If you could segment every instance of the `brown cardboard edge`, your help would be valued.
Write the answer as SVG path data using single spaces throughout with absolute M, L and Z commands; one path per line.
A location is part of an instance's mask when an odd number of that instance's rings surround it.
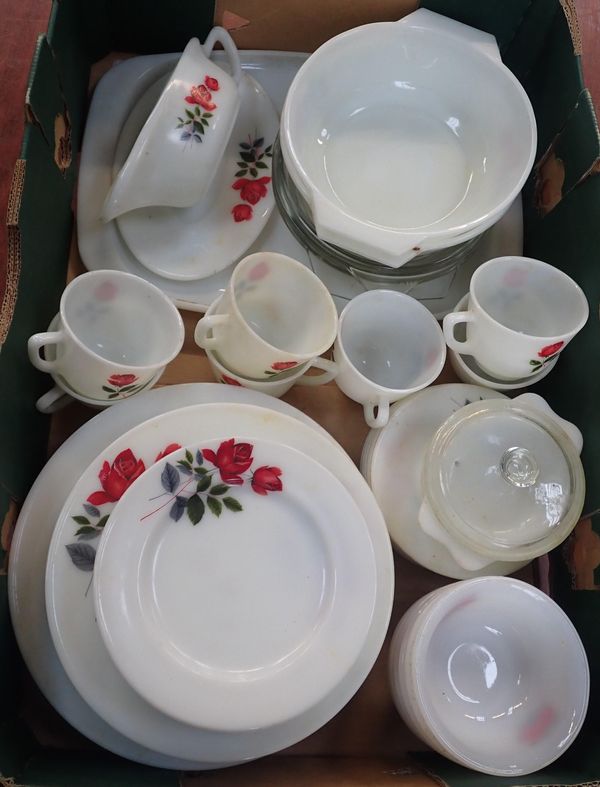
M 6 219 L 7 233 L 7 253 L 5 279 L 0 310 L 0 345 L 5 341 L 11 325 L 17 300 L 21 266 L 21 237 L 18 222 L 26 170 L 26 159 L 16 159 L 9 195 Z
M 575 4 L 575 0 L 559 0 L 566 19 L 573 44 L 573 51 L 576 56 L 582 56 L 582 38 Z

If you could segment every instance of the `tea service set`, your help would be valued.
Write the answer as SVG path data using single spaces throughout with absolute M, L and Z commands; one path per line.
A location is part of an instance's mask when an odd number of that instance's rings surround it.
M 304 739 L 331 720 L 356 694 L 379 656 L 390 623 L 394 585 L 393 546 L 400 556 L 455 581 L 423 597 L 404 614 L 393 634 L 388 658 L 390 694 L 402 719 L 424 744 L 467 768 L 494 775 L 525 775 L 551 764 L 575 739 L 586 719 L 590 671 L 576 628 L 546 593 L 509 575 L 567 539 L 584 509 L 583 435 L 535 393 L 505 394 L 543 379 L 588 320 L 588 302 L 576 281 L 546 262 L 508 253 L 480 261 L 443 325 L 419 299 L 391 287 L 367 289 L 339 308 L 323 278 L 283 248 L 254 245 L 281 201 L 271 168 L 274 154 L 302 204 L 312 248 L 367 261 L 376 276 L 397 276 L 404 266 L 435 266 L 448 250 L 473 248 L 508 213 L 530 172 L 536 145 L 535 119 L 525 90 L 500 60 L 494 38 L 422 9 L 397 22 L 366 25 L 334 37 L 303 62 L 283 97 L 281 122 L 266 91 L 246 73 L 231 37 L 216 27 L 202 46 L 193 38 L 180 57 L 140 62 L 105 183 L 95 196 L 95 241 L 84 216 L 83 249 L 126 248 L 136 267 L 94 265 L 68 283 L 50 329 L 28 339 L 29 359 L 56 384 L 37 404 L 47 414 L 76 399 L 100 410 L 48 460 L 22 508 L 11 550 L 9 594 L 14 631 L 28 668 L 50 703 L 81 733 L 117 754 L 149 765 L 186 771 L 229 767 L 273 753 Z M 360 407 L 369 430 L 358 468 L 331 435 L 300 410 L 279 399 L 295 385 L 313 387 L 331 382 Z M 193 333 L 218 382 L 155 387 L 166 367 L 182 350 L 186 331 L 179 310 L 187 284 L 197 305 L 202 280 L 211 296 Z M 460 383 L 435 384 L 448 358 Z M 90 169 L 81 172 L 79 202 L 90 190 Z M 218 42 L 225 49 L 218 66 L 210 54 Z

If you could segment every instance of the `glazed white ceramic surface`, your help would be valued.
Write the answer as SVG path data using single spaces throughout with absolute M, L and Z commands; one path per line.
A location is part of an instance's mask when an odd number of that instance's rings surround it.
M 286 98 L 281 121 L 281 150 L 291 178 L 309 203 L 318 236 L 325 240 L 396 268 L 422 250 L 447 246 L 473 236 L 500 218 L 520 191 L 534 162 L 537 136 L 533 109 L 522 85 L 502 62 L 472 44 L 473 30 L 468 29 L 463 39 L 458 23 L 449 34 L 445 18 L 420 9 L 397 22 L 383 22 L 361 26 L 338 35 L 321 46 L 298 71 Z
M 535 772 L 556 760 L 575 740 L 586 715 L 589 693 L 589 670 L 584 648 L 572 623 L 558 605 L 537 588 L 515 579 L 488 576 L 457 583 L 433 592 L 410 608 L 394 633 L 390 653 L 391 688 L 397 708 L 410 728 L 441 754 L 469 768 L 493 775 L 516 776 Z
M 297 367 L 275 373 L 266 380 L 260 380 L 249 379 L 236 374 L 222 364 L 219 358 L 209 349 L 205 349 L 210 366 L 217 381 L 228 385 L 245 387 L 275 397 L 281 397 L 295 385 L 308 386 L 315 386 L 324 384 L 335 378 L 339 367 L 334 362 L 320 356 Z M 206 312 L 207 317 L 214 313 L 220 299 L 216 300 Z M 323 370 L 321 374 L 307 374 L 310 368 Z
M 334 348 L 334 359 L 339 368 L 335 383 L 350 398 L 363 405 L 365 421 L 372 428 L 382 428 L 389 420 L 389 405 L 431 384 L 441 372 L 446 358 L 446 350 L 442 332 L 436 320 L 425 307 L 409 295 L 386 290 L 373 290 L 355 297 L 344 309 L 339 319 L 338 332 Z
M 317 276 L 296 260 L 280 254 L 262 252 L 244 258 L 235 268 L 224 294 L 215 307 L 215 313 L 201 318 L 195 329 L 194 338 L 199 347 L 216 351 L 226 367 L 245 377 L 261 380 L 268 379 L 275 372 L 286 370 L 312 360 L 330 348 L 335 338 L 337 325 L 337 310 L 329 292 Z
M 289 405 L 253 391 L 212 384 L 167 387 L 138 397 L 140 419 L 119 420 L 114 430 L 106 428 L 106 441 L 93 431 L 94 456 L 72 437 L 70 442 L 79 461 L 76 471 L 93 459 L 73 494 L 72 467 L 62 463 L 63 483 L 59 486 L 54 475 L 47 476 L 60 492 L 56 508 L 48 510 L 38 495 L 47 494 L 48 485 L 31 491 L 33 511 L 26 507 L 17 529 L 15 566 L 28 548 L 26 568 L 11 574 L 11 609 L 20 644 L 32 672 L 51 702 L 77 726 L 93 730 L 101 717 L 115 730 L 116 742 L 103 735 L 100 741 L 110 749 L 123 743 L 118 733 L 168 757 L 217 762 L 251 759 L 284 747 L 317 729 L 349 700 L 372 666 L 384 639 L 392 601 L 393 569 L 389 542 L 381 514 L 371 493 L 350 459 L 321 427 Z M 121 677 L 104 646 L 95 619 L 90 587 L 91 571 L 76 567 L 66 545 L 81 542 L 96 550 L 98 540 L 75 537 L 76 531 L 85 526 L 72 518 L 80 515 L 91 521 L 88 497 L 105 489 L 99 478 L 106 460 L 111 471 L 121 452 L 131 450 L 136 460 L 149 467 L 161 452 L 174 443 L 181 445 L 192 439 L 210 439 L 230 429 L 251 433 L 255 428 L 263 439 L 276 439 L 310 455 L 333 472 L 350 492 L 367 521 L 377 563 L 379 580 L 376 605 L 367 643 L 346 681 L 303 718 L 268 731 L 242 734 L 207 733 L 177 722 L 153 710 Z M 53 648 L 44 611 L 43 583 L 30 587 L 30 557 L 45 566 L 52 527 L 40 536 L 40 516 L 57 522 L 52 547 L 55 559 L 48 558 L 48 597 L 52 635 L 67 673 L 63 671 Z M 73 684 L 98 717 L 81 702 L 73 708 L 66 703 Z M 21 610 L 34 608 L 40 631 L 31 632 Z M 110 502 L 97 505 L 100 515 L 92 518 L 96 524 L 115 506 Z M 295 420 L 282 414 L 296 415 L 308 428 L 297 430 Z M 110 411 L 119 419 L 126 402 Z M 108 413 L 102 413 L 95 421 L 106 424 Z M 186 407 L 197 401 L 221 403 Z M 144 419 L 166 411 L 152 422 L 144 423 Z M 257 403 L 263 407 L 245 406 L 244 402 Z M 35 537 L 44 540 L 42 549 Z M 107 447 L 110 437 L 117 441 Z M 158 406 L 151 408 L 154 396 Z M 240 403 L 239 407 L 222 402 Z
M 477 571 L 465 570 L 452 556 L 448 549 L 423 531 L 418 523 L 418 515 L 423 499 L 421 475 L 424 457 L 435 432 L 448 417 L 467 403 L 481 399 L 504 398 L 504 395 L 485 388 L 461 384 L 434 385 L 401 401 L 391 408 L 389 421 L 385 428 L 371 431 L 365 442 L 361 459 L 361 471 L 370 485 L 384 516 L 394 546 L 410 560 L 434 572 L 457 579 L 469 578 L 483 573 L 501 575 L 512 573 L 527 563 L 496 562 L 484 569 Z
M 236 261 L 254 242 L 265 226 L 274 208 L 274 200 L 271 182 L 271 147 L 278 130 L 278 115 L 269 97 L 261 86 L 247 74 L 243 74 L 239 85 L 240 109 L 216 173 L 206 195 L 189 208 L 149 207 L 124 213 L 116 219 L 119 231 L 135 258 L 155 274 L 168 279 L 183 281 L 209 277 Z M 118 168 L 126 157 L 166 78 L 162 77 L 139 99 L 122 128 L 116 150 L 114 168 Z
M 377 573 L 370 536 L 362 515 L 348 491 L 330 472 L 305 454 L 278 443 L 238 434 L 226 440 L 201 440 L 175 452 L 153 465 L 128 489 L 112 511 L 102 537 L 94 568 L 94 593 L 97 623 L 112 660 L 130 685 L 154 707 L 173 718 L 203 729 L 237 732 L 263 730 L 299 717 L 318 703 L 341 683 L 359 656 L 370 627 L 376 595 Z
M 482 386 L 498 391 L 511 391 L 530 387 L 545 378 L 555 366 L 559 358 L 558 354 L 545 363 L 540 372 L 534 373 L 524 379 L 510 381 L 498 380 L 486 374 L 478 365 L 473 357 L 459 353 L 448 347 L 448 356 L 453 369 L 458 378 L 464 383 Z M 454 328 L 454 336 L 459 343 L 465 340 L 465 324 L 457 323 Z M 467 311 L 469 297 L 467 293 L 454 308 L 454 312 Z
M 33 335 L 28 342 L 29 359 L 36 368 L 54 375 L 66 387 L 82 397 L 108 403 L 136 394 L 154 382 L 169 362 L 175 358 L 183 345 L 184 335 L 183 321 L 175 306 L 157 287 L 130 274 L 116 271 L 96 271 L 82 274 L 71 281 L 62 294 L 57 326 L 54 331 Z M 51 347 L 51 356 L 42 358 L 39 352 L 46 347 Z
M 202 47 L 196 37 L 189 41 L 166 85 L 156 99 L 109 191 L 102 210 L 103 221 L 109 221 L 128 211 L 155 205 L 165 205 L 182 208 L 191 206 L 201 200 L 211 184 L 230 137 L 240 105 L 239 86 L 241 71 L 239 56 L 232 38 L 224 28 L 214 27 Z M 233 77 L 209 59 L 216 42 L 220 43 L 226 51 L 232 70 Z
M 557 356 L 586 323 L 589 313 L 588 301 L 578 284 L 563 272 L 544 262 L 530 258 L 510 256 L 492 259 L 476 270 L 471 279 L 467 310 L 448 314 L 444 319 L 444 335 L 448 346 L 456 352 L 473 357 L 481 369 L 491 376 L 503 380 L 518 380 L 543 371 L 545 365 Z M 458 342 L 454 335 L 454 326 L 466 322 L 466 341 Z
M 157 79 L 173 70 L 178 58 L 174 53 L 133 58 L 112 67 L 99 82 L 94 92 L 87 118 L 79 169 L 77 216 L 78 245 L 84 264 L 91 270 L 108 268 L 132 272 L 156 284 L 182 308 L 203 312 L 223 292 L 231 273 L 231 267 L 204 279 L 181 282 L 166 279 L 151 272 L 136 259 L 125 244 L 114 222 L 106 224 L 100 220 L 102 205 L 112 182 L 112 170 L 117 142 L 122 128 L 135 104 Z M 469 255 L 459 270 L 432 281 L 410 286 L 410 293 L 441 319 L 467 291 L 471 274 L 484 261 L 500 255 L 522 253 L 522 207 L 519 195 L 512 206 Z M 264 229 L 249 252 L 264 250 L 279 252 L 298 260 L 316 272 L 332 294 L 339 311 L 353 297 L 364 291 L 380 287 L 357 273 L 351 275 L 333 268 L 307 252 L 292 236 L 278 212 L 274 210 Z M 244 68 L 263 86 L 277 109 L 281 111 L 288 87 L 307 55 L 302 53 L 247 51 L 241 53 Z M 224 62 L 221 53 L 215 53 L 215 63 Z M 405 284 L 399 286 L 404 292 Z

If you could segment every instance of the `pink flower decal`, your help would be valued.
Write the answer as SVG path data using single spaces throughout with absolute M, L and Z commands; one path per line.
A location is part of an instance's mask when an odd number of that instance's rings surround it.
M 164 448 L 155 458 L 155 462 L 157 462 L 166 456 L 180 449 L 181 445 L 177 443 L 171 443 Z
M 253 216 L 253 211 L 251 206 L 243 204 L 238 204 L 232 208 L 231 212 L 236 223 L 251 220 Z
M 213 77 L 207 75 L 205 78 L 204 83 L 209 91 L 215 92 L 219 90 L 219 84 L 217 79 Z
M 222 383 L 233 386 L 236 386 L 243 387 L 241 383 L 233 378 L 232 378 L 227 375 L 221 375 L 221 379 Z
M 538 356 L 544 358 L 548 358 L 554 355 L 561 350 L 564 344 L 563 340 L 544 347 L 538 352 Z
M 209 449 L 203 449 L 203 455 L 207 460 L 218 468 L 223 482 L 230 485 L 240 485 L 244 483 L 241 474 L 248 470 L 253 461 L 252 451 L 254 447 L 248 443 L 235 443 L 234 437 L 221 443 L 216 453 Z
M 261 495 L 266 495 L 270 492 L 282 491 L 283 487 L 281 479 L 282 471 L 280 468 L 276 467 L 263 466 L 254 471 L 251 481 L 251 486 L 254 492 Z
M 252 281 L 257 281 L 263 278 L 268 274 L 269 270 L 269 265 L 265 261 L 261 261 L 251 269 L 248 275 L 248 279 Z
M 116 388 L 122 388 L 131 385 L 137 381 L 138 377 L 133 374 L 114 374 L 107 380 L 108 384 Z
M 271 369 L 278 371 L 282 371 L 290 369 L 298 365 L 296 361 L 282 361 L 280 362 L 276 362 L 272 364 Z
M 197 86 L 193 86 L 190 91 L 190 95 L 186 96 L 185 100 L 188 104 L 197 105 L 208 111 L 213 111 L 218 106 L 212 102 L 212 95 L 208 88 L 204 85 L 199 85 Z
M 266 184 L 271 183 L 271 177 L 265 176 L 254 180 L 250 180 L 246 178 L 241 178 L 234 182 L 232 186 L 233 190 L 239 190 L 241 199 L 252 205 L 256 205 L 260 200 L 267 195 L 267 191 Z
M 115 502 L 121 498 L 124 493 L 131 485 L 146 469 L 143 460 L 137 459 L 129 448 L 119 453 L 111 465 L 105 460 L 98 476 L 103 490 L 95 491 L 87 498 L 87 502 L 95 506 L 110 502 Z

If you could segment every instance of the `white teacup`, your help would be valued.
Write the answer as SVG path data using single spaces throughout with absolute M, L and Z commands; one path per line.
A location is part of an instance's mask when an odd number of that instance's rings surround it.
M 418 301 L 406 294 L 387 290 L 371 290 L 361 294 L 348 303 L 340 316 L 338 333 L 334 347 L 334 360 L 340 366 L 335 382 L 345 395 L 363 405 L 365 421 L 372 428 L 380 428 L 387 424 L 389 417 L 389 405 L 431 384 L 439 375 L 444 365 L 446 352 L 442 331 L 434 316 Z
M 190 40 L 168 82 L 138 136 L 105 201 L 102 213 L 103 221 L 109 221 L 130 210 L 150 206 L 189 207 L 201 200 L 213 180 L 230 137 L 240 107 L 239 84 L 242 72 L 238 53 L 232 38 L 223 28 L 214 27 L 202 47 L 196 37 Z M 217 41 L 222 44 L 230 60 L 233 77 L 208 59 Z
M 177 356 L 184 342 L 184 324 L 174 304 L 155 286 L 132 274 L 114 271 L 87 272 L 74 279 L 65 289 L 61 298 L 57 330 L 33 335 L 28 342 L 29 359 L 36 368 L 52 374 L 55 379 L 76 396 L 90 399 L 99 404 L 108 403 L 133 395 L 152 384 L 167 364 Z M 42 358 L 39 351 L 45 347 L 51 348 L 52 358 Z
M 327 350 L 335 339 L 337 323 L 337 311 L 331 295 L 318 277 L 302 264 L 282 254 L 262 252 L 245 257 L 235 268 L 224 294 L 212 313 L 205 315 L 196 325 L 195 342 L 204 349 L 216 351 L 226 367 L 242 377 L 265 381 L 280 371 L 288 370 L 312 360 Z
M 502 380 L 515 380 L 542 371 L 547 363 L 554 358 L 581 329 L 587 321 L 589 308 L 585 295 L 579 286 L 566 274 L 545 262 L 525 257 L 509 256 L 490 260 L 477 269 L 471 278 L 467 311 L 449 313 L 443 320 L 444 337 L 449 348 L 460 354 L 472 356 L 484 372 Z M 458 341 L 454 334 L 454 326 L 466 322 L 466 341 Z

